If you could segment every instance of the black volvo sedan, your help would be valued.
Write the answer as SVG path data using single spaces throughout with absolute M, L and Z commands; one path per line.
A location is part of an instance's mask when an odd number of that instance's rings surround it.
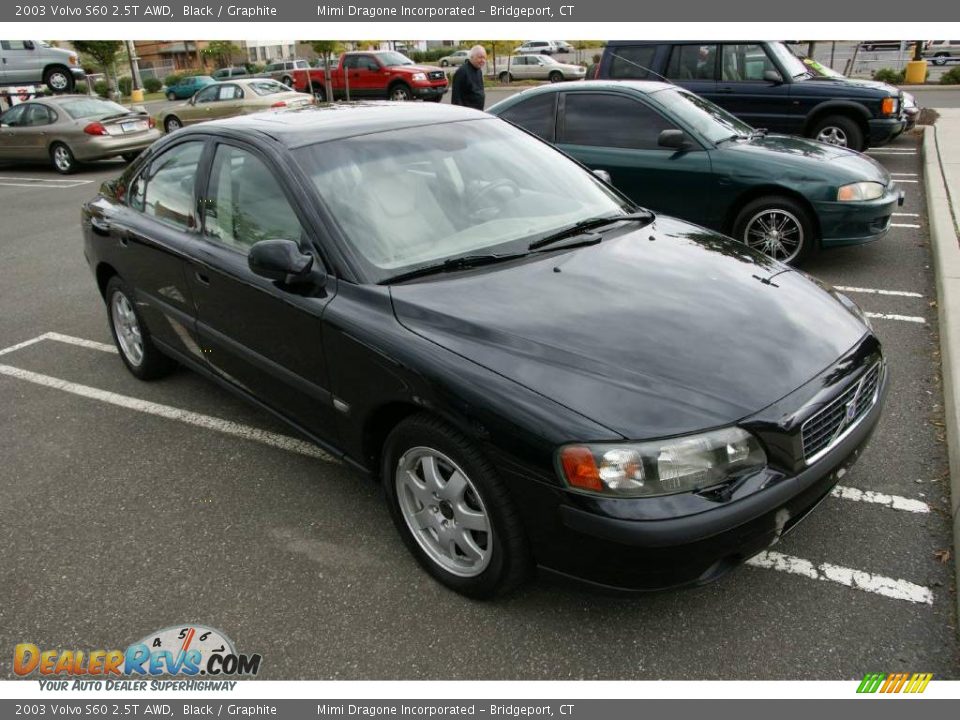
M 85 253 L 105 301 L 111 331 L 127 369 L 144 381 L 160 377 L 182 363 L 276 414 L 334 455 L 381 479 L 395 524 L 408 548 L 435 578 L 465 595 L 484 598 L 517 586 L 536 567 L 611 588 L 656 589 L 709 581 L 777 541 L 833 488 L 839 470 L 854 460 L 877 422 L 888 379 L 879 343 L 858 307 L 842 294 L 717 233 L 640 209 L 579 164 L 531 135 L 489 115 L 447 105 L 373 104 L 284 111 L 209 123 L 163 138 L 82 208 Z

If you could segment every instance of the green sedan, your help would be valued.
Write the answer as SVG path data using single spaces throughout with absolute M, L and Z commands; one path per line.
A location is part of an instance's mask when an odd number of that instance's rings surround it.
M 605 171 L 614 186 L 640 205 L 724 232 L 778 260 L 799 265 L 813 250 L 875 241 L 887 233 L 895 206 L 903 203 L 903 194 L 885 169 L 871 158 L 849 149 L 792 136 L 774 135 L 753 128 L 706 100 L 677 86 L 658 82 L 624 81 L 589 81 L 570 86 L 544 86 L 512 96 L 487 110 L 550 142 L 595 171 Z

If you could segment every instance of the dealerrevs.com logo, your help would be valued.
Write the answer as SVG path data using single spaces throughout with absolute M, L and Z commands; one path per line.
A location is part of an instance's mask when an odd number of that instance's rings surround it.
M 232 643 L 221 631 L 206 626 L 185 624 L 180 626 L 172 626 L 150 634 L 123 649 L 43 649 L 32 643 L 21 643 L 15 646 L 13 668 L 17 676 L 28 676 L 36 672 L 41 678 L 104 679 L 147 677 L 151 678 L 163 676 L 195 678 L 201 676 L 217 678 L 228 677 L 253 677 L 259 672 L 262 656 L 258 654 L 239 654 Z M 118 687 L 110 689 L 130 689 L 111 682 Z

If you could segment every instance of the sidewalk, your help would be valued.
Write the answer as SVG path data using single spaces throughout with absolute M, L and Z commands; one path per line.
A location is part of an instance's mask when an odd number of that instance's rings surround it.
M 960 583 L 960 560 L 957 540 L 960 536 L 960 108 L 944 108 L 935 110 L 940 116 L 935 125 L 924 127 L 923 157 L 931 240 L 935 264 L 946 426 L 951 484 L 951 503 L 954 537 L 954 555 L 959 587 Z

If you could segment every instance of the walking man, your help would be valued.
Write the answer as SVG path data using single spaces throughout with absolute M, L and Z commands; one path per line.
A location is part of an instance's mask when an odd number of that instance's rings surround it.
M 462 63 L 453 76 L 451 101 L 452 105 L 459 105 L 474 108 L 480 110 L 484 110 L 485 94 L 483 80 L 483 68 L 486 62 L 486 52 L 483 46 L 477 44 L 469 50 L 467 62 Z

